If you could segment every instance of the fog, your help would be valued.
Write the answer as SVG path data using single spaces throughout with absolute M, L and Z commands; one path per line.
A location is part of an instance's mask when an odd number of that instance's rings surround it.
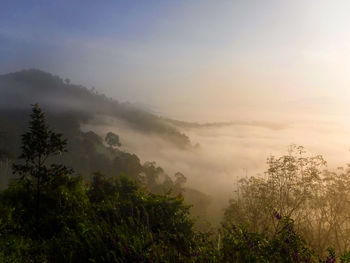
M 189 186 L 209 194 L 212 198 L 211 215 L 217 215 L 222 213 L 222 209 L 226 207 L 236 188 L 238 179 L 249 176 L 264 176 L 266 159 L 271 155 L 280 156 L 287 153 L 288 147 L 292 144 L 303 145 L 310 154 L 321 154 L 327 160 L 329 169 L 333 170 L 348 163 L 350 159 L 350 129 L 349 125 L 344 125 L 346 119 L 332 117 L 332 121 L 326 120 L 326 116 L 321 116 L 317 119 L 311 120 L 304 116 L 304 119 L 296 120 L 297 116 L 289 121 L 279 122 L 250 122 L 246 123 L 234 122 L 224 125 L 187 125 L 187 129 L 181 128 L 181 131 L 188 135 L 192 143 L 199 145 L 189 150 L 180 150 L 157 136 L 152 136 L 138 132 L 129 128 L 125 122 L 110 118 L 105 119 L 105 125 L 100 125 L 92 122 L 88 125 L 81 126 L 83 130 L 93 130 L 102 136 L 110 130 L 120 135 L 123 150 L 134 152 L 140 157 L 142 161 L 154 160 L 170 174 L 180 171 L 187 177 L 187 182 Z M 96 119 L 106 118 L 96 115 Z

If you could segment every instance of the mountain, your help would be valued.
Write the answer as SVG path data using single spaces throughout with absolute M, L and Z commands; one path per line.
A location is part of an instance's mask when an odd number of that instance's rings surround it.
M 31 69 L 3 75 L 0 75 L 0 118 L 8 119 L 8 114 L 16 112 L 17 118 L 23 110 L 29 110 L 31 104 L 37 103 L 50 114 L 68 114 L 73 117 L 80 123 L 86 123 L 92 120 L 96 116 L 103 116 L 115 118 L 123 121 L 131 128 L 138 131 L 158 136 L 164 140 L 171 143 L 175 146 L 183 149 L 191 147 L 189 138 L 172 125 L 163 119 L 143 109 L 138 108 L 128 103 L 121 103 L 104 95 L 98 94 L 94 91 L 80 85 L 72 85 L 69 81 L 40 70 Z M 103 122 L 103 117 L 99 119 Z

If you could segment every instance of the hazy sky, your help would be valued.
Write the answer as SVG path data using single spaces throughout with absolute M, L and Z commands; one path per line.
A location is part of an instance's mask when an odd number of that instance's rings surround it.
M 25 68 L 39 68 L 61 76 L 71 78 L 73 82 L 95 87 L 99 90 L 122 101 L 126 100 L 152 106 L 156 111 L 177 118 L 207 120 L 224 120 L 248 118 L 252 119 L 287 116 L 297 114 L 310 117 L 336 114 L 345 116 L 350 113 L 347 106 L 350 96 L 350 1 L 327 0 L 260 1 L 224 1 L 170 1 L 62 0 L 0 0 L 0 74 Z

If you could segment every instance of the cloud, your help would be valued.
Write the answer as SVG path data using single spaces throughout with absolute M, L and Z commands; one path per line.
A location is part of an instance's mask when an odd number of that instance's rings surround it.
M 121 121 L 109 119 L 109 125 L 98 126 L 91 124 L 83 127 L 83 129 L 97 131 L 100 135 L 105 135 L 107 131 L 112 131 L 120 135 L 124 150 L 136 153 L 142 161 L 154 160 L 171 175 L 178 171 L 182 172 L 187 178 L 187 182 L 189 186 L 209 194 L 212 198 L 211 213 L 220 214 L 227 205 L 228 200 L 233 194 L 238 179 L 247 176 L 263 175 L 266 168 L 266 160 L 268 156 L 273 155 L 279 156 L 285 154 L 290 144 L 303 145 L 312 154 L 322 154 L 328 162 L 330 169 L 345 165 L 350 157 L 348 150 L 350 143 L 350 139 L 348 135 L 350 131 L 350 126 L 343 123 L 339 120 L 307 121 L 298 120 L 280 129 L 272 129 L 259 125 L 203 126 L 199 128 L 186 127 L 186 133 L 193 143 L 200 143 L 200 148 L 189 150 L 180 150 L 173 147 L 156 136 L 146 135 L 131 129 Z

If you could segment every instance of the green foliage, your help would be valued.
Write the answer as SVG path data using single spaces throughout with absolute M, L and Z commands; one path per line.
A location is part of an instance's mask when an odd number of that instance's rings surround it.
M 36 104 L 31 117 L 29 132 L 23 135 L 21 157 L 25 162 L 14 165 L 14 171 L 21 176 L 6 189 L 0 193 L 0 259 L 4 262 L 191 262 L 211 262 L 215 257 L 216 251 L 209 237 L 193 231 L 193 223 L 189 217 L 189 207 L 184 205 L 183 198 L 152 194 L 125 176 L 109 178 L 97 172 L 89 185 L 84 186 L 81 176 L 69 176 L 73 171 L 59 164 L 46 165 L 49 158 L 66 151 L 66 141 L 47 127 L 44 115 Z
M 96 174 L 89 190 L 89 196 L 100 222 L 102 217 L 104 219 L 106 228 L 108 233 L 115 233 L 119 238 L 119 243 L 127 253 L 119 252 L 125 262 L 130 262 L 134 261 L 143 262 L 153 261 L 154 262 L 191 262 L 200 258 L 204 259 L 206 256 L 209 261 L 208 252 L 215 253 L 214 247 L 209 239 L 203 235 L 193 231 L 193 223 L 189 217 L 189 207 L 184 205 L 181 198 L 162 195 L 156 195 L 138 187 L 137 185 L 124 176 L 117 179 L 107 178 L 100 174 Z
M 294 223 L 289 217 L 282 217 L 276 212 L 274 216 L 274 220 L 276 224 L 275 232 L 270 236 L 268 236 L 264 233 L 250 232 L 246 227 L 234 225 L 232 224 L 224 225 L 221 232 L 222 238 L 222 247 L 220 251 L 223 256 L 223 262 L 284 262 L 316 262 L 311 249 L 307 247 L 305 241 L 298 235 L 294 229 Z
M 29 262 L 32 258 L 41 262 L 183 262 L 192 262 L 204 260 L 208 262 L 214 258 L 216 251 L 208 237 L 194 232 L 192 222 L 188 216 L 188 207 L 183 205 L 182 199 L 152 194 L 140 188 L 126 177 L 114 178 L 106 178 L 100 174 L 96 174 L 92 183 L 87 189 L 82 186 L 80 178 L 70 178 L 61 183 L 59 187 L 54 187 L 55 191 L 43 194 L 43 199 L 51 201 L 49 206 L 45 207 L 45 212 L 40 218 L 46 234 L 38 239 L 35 233 L 31 230 L 32 224 L 25 219 L 33 212 L 30 208 L 31 201 L 24 204 L 27 198 L 31 195 L 21 181 L 9 187 L 1 196 L 1 227 L 0 243 L 3 255 L 9 258 L 22 258 L 22 262 Z
M 123 167 L 120 171 L 127 170 L 132 174 L 109 177 L 100 172 L 95 173 L 91 181 L 84 182 L 81 176 L 72 176 L 73 171 L 56 162 L 61 153 L 66 152 L 66 140 L 62 139 L 62 135 L 53 132 L 46 123 L 44 114 L 39 107 L 34 105 L 28 132 L 23 135 L 21 161 L 13 166 L 13 171 L 21 176 L 10 184 L 8 188 L 0 192 L 0 262 L 82 262 L 229 262 L 306 262 L 343 263 L 350 262 L 350 253 L 345 250 L 336 257 L 337 249 L 328 248 L 328 256 L 312 252 L 313 240 L 304 234 L 305 239 L 300 235 L 316 226 L 328 235 L 321 237 L 340 237 L 347 222 L 343 220 L 347 214 L 337 210 L 347 208 L 339 198 L 346 196 L 350 187 L 349 170 L 339 174 L 325 172 L 321 173 L 320 168 L 325 164 L 321 156 L 305 157 L 302 148 L 295 148 L 289 154 L 280 158 L 269 157 L 268 164 L 267 179 L 253 178 L 241 181 L 238 199 L 233 199 L 225 214 L 226 220 L 216 236 L 211 233 L 195 231 L 193 222 L 189 215 L 190 206 L 184 204 L 182 193 L 186 177 L 180 173 L 175 173 L 175 183 L 154 162 L 147 162 L 142 166 L 136 156 L 114 150 L 116 167 Z M 89 142 L 88 147 L 100 146 L 102 142 L 95 133 L 89 132 L 84 134 L 84 142 Z M 328 215 L 332 210 L 339 217 L 335 220 L 319 223 L 320 215 Z M 305 228 L 300 219 L 305 219 L 305 212 L 312 215 L 307 222 L 310 228 Z M 174 190 L 175 194 L 171 190 L 164 193 L 164 189 Z
M 343 263 L 350 263 L 350 251 L 347 251 L 343 253 L 340 258 L 340 262 Z

